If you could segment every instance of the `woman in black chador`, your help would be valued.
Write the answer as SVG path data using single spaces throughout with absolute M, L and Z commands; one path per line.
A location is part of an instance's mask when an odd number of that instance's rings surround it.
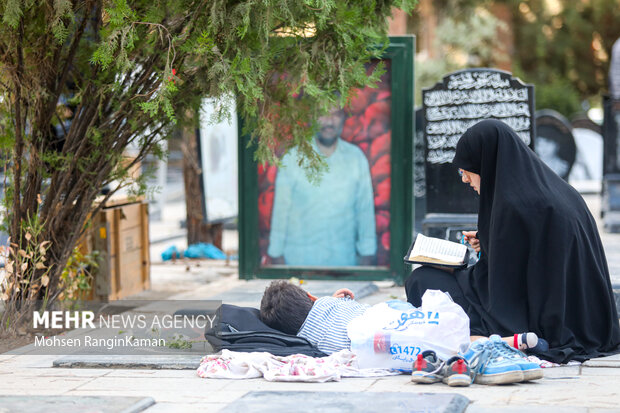
M 418 307 L 425 289 L 438 289 L 449 292 L 455 301 L 463 307 L 470 317 L 472 335 L 487 336 L 491 334 L 510 335 L 515 332 L 532 331 L 549 342 L 549 350 L 539 355 L 543 358 L 561 363 L 612 354 L 620 350 L 620 328 L 607 263 L 595 222 L 581 196 L 541 161 L 506 124 L 500 121 L 486 120 L 471 127 L 459 140 L 453 164 L 458 167 L 464 183 L 469 183 L 480 196 L 477 232 L 465 233 L 471 245 L 481 253 L 479 262 L 469 268 L 449 273 L 426 266 L 415 269 L 406 282 L 408 301 Z

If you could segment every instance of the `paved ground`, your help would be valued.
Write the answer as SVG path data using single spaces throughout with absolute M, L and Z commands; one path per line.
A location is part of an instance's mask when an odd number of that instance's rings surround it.
M 412 384 L 407 375 L 368 379 L 344 379 L 340 382 L 322 383 L 274 383 L 259 379 L 234 381 L 224 380 L 200 379 L 190 370 L 68 369 L 50 367 L 55 356 L 0 356 L 0 375 L 3 385 L 0 393 L 17 395 L 112 396 L 152 397 L 157 403 L 146 412 L 208 412 L 221 410 L 228 403 L 239 398 L 249 391 L 271 390 L 278 391 L 308 391 L 317 392 L 316 398 L 323 392 L 355 392 L 458 393 L 473 401 L 467 412 L 511 411 L 540 412 L 620 412 L 620 360 L 616 360 L 616 367 L 596 367 L 576 366 L 547 369 L 544 378 L 538 382 L 503 386 L 489 386 L 473 385 L 468 388 L 456 389 L 440 384 L 427 386 Z
M 251 391 L 269 390 L 276 391 L 312 391 L 318 399 L 326 392 L 366 392 L 377 393 L 378 411 L 382 392 L 420 393 L 425 392 L 462 394 L 473 402 L 466 412 L 585 412 L 597 413 L 620 412 L 620 356 L 586 363 L 582 365 L 547 369 L 543 379 L 533 383 L 499 386 L 472 385 L 468 388 L 456 389 L 440 384 L 426 386 L 412 384 L 407 375 L 367 379 L 345 379 L 341 381 L 321 384 L 307 383 L 273 383 L 258 379 L 236 381 L 201 379 L 191 370 L 82 369 L 52 368 L 52 362 L 60 356 L 26 356 L 0 355 L 0 395 L 127 396 L 144 398 L 151 397 L 157 402 L 146 412 L 206 412 L 217 411 Z M 215 262 L 195 264 L 176 263 L 152 265 L 152 290 L 139 295 L 143 299 L 204 299 L 220 296 L 237 287 L 243 287 L 249 291 L 261 288 L 263 281 L 238 281 L 236 263 Z M 615 283 L 620 285 L 620 234 L 601 234 L 608 257 Z M 378 282 L 378 291 L 360 300 L 371 304 L 394 298 L 404 298 L 404 290 L 390 282 Z M 589 197 L 588 202 L 593 209 L 594 215 L 598 217 L 596 197 Z M 258 305 L 255 295 L 243 303 Z M 334 282 L 334 290 L 344 285 Z M 153 247 L 162 249 L 160 244 Z

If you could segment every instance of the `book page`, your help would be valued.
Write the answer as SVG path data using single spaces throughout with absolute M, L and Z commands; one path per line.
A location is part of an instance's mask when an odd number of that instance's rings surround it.
M 425 236 L 421 234 L 418 234 L 409 258 L 411 261 L 415 257 L 419 256 L 432 258 L 448 262 L 461 263 L 463 260 L 467 251 L 467 246 L 453 242 Z

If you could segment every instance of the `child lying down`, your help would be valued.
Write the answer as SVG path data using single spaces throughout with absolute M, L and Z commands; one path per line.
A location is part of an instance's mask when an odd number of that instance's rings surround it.
M 271 283 L 266 289 L 261 301 L 260 318 L 267 325 L 285 333 L 305 338 L 314 346 L 328 355 L 342 350 L 353 350 L 347 329 L 353 320 L 364 315 L 372 307 L 355 301 L 353 292 L 345 288 L 339 289 L 331 296 L 316 298 L 298 286 L 283 280 L 278 280 Z M 483 384 L 497 384 L 542 378 L 542 371 L 537 364 L 528 362 L 519 350 L 534 350 L 544 344 L 544 340 L 540 339 L 533 333 L 520 333 L 509 337 L 492 336 L 491 339 L 478 336 L 470 336 L 471 344 L 468 349 L 444 361 L 438 359 L 436 352 L 431 349 L 421 352 L 419 348 L 411 368 L 413 372 L 413 381 L 429 383 L 446 378 L 446 369 L 455 366 L 468 377 L 476 376 L 476 382 Z M 410 315 L 415 308 L 408 303 L 394 300 L 387 303 L 390 307 L 408 310 Z M 403 349 L 389 346 L 388 338 L 381 343 L 387 352 L 394 353 Z M 460 379 L 453 378 L 453 385 L 468 385 L 471 380 L 465 380 L 464 375 L 460 373 Z M 402 325 L 408 320 L 404 312 L 401 320 L 396 321 Z M 377 351 L 377 339 L 375 338 L 375 351 Z M 501 366 L 507 359 L 511 362 Z M 467 366 L 466 372 L 463 363 Z

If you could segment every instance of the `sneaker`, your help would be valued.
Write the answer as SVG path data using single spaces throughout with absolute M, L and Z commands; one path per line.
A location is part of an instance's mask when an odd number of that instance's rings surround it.
M 432 384 L 441 381 L 443 377 L 442 370 L 444 364 L 437 356 L 435 352 L 431 350 L 427 350 L 418 355 L 416 360 L 414 361 L 412 369 L 412 381 L 416 383 Z
M 465 359 L 459 356 L 455 356 L 446 361 L 444 368 L 442 381 L 451 387 L 462 386 L 468 386 L 472 383 L 471 371 L 467 362 Z
M 486 338 L 481 338 L 470 344 L 469 348 L 462 356 L 468 363 L 474 375 L 474 383 L 487 385 L 517 383 L 523 381 L 524 377 L 521 367 L 496 349 L 494 342 Z
M 525 354 L 504 342 L 499 335 L 491 335 L 490 340 L 493 344 L 497 353 L 500 354 L 516 363 L 522 370 L 524 377 L 523 381 L 527 381 L 541 379 L 543 376 L 543 370 L 537 363 L 531 362 L 526 358 Z

